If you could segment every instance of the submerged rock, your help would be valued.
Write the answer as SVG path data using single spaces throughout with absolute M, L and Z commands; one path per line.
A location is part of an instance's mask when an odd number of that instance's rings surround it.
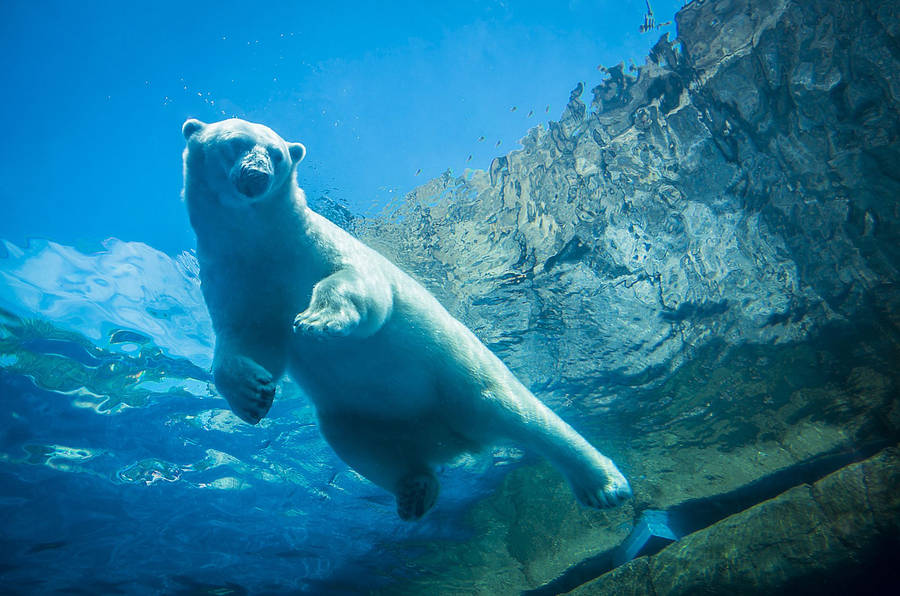
M 598 594 L 766 594 L 783 593 L 806 594 L 887 594 L 896 583 L 890 572 L 900 561 L 897 534 L 900 529 L 900 476 L 896 472 L 900 462 L 900 449 L 890 448 L 867 460 L 845 467 L 811 485 L 800 485 L 778 496 L 686 537 L 653 556 L 637 559 L 570 593 L 579 595 Z
M 898 6 L 886 1 L 695 0 L 678 13 L 679 40 L 660 39 L 634 77 L 622 65 L 608 69 L 587 107 L 578 84 L 559 120 L 530 130 L 519 150 L 495 159 L 490 170 L 443 176 L 413 191 L 403 205 L 382 217 L 358 221 L 358 234 L 416 275 L 457 316 L 474 330 L 533 390 L 625 468 L 636 493 L 633 505 L 609 514 L 584 513 L 570 508 L 565 484 L 539 465 L 509 473 L 497 497 L 477 507 L 472 517 L 476 537 L 459 545 L 435 544 L 418 561 L 441 576 L 411 581 L 403 588 L 412 593 L 466 584 L 475 593 L 504 593 L 545 585 L 570 567 L 620 544 L 643 509 L 674 509 L 694 501 L 735 494 L 770 477 L 787 478 L 803 463 L 835 453 L 851 453 L 900 439 L 897 362 L 900 358 L 900 210 L 895 197 L 900 196 L 900 73 Z M 772 572 L 769 578 L 713 570 L 722 586 L 757 585 L 762 590 L 815 576 L 832 557 L 866 557 L 872 554 L 829 523 L 806 487 L 761 510 L 792 527 L 789 544 L 767 551 L 743 550 L 734 534 L 730 548 Z M 652 570 L 643 559 L 616 570 L 614 592 L 651 593 L 642 582 Z M 707 568 L 690 564 L 715 550 L 694 542 L 695 559 L 678 559 L 686 578 Z M 850 507 L 841 523 L 850 529 L 870 522 L 854 516 Z M 516 494 L 527 495 L 527 507 L 501 506 Z
M 847 320 L 871 306 L 875 290 L 897 280 L 899 178 L 889 164 L 900 162 L 900 90 L 896 78 L 895 38 L 884 24 L 898 11 L 892 3 L 794 2 L 693 2 L 678 14 L 679 44 L 662 38 L 635 77 L 616 66 L 595 90 L 591 111 L 581 101 L 582 84 L 575 88 L 560 120 L 531 130 L 522 142 L 524 148 L 497 159 L 489 172 L 471 171 L 458 179 L 447 174 L 412 192 L 405 203 L 387 217 L 367 221 L 359 234 L 413 271 L 518 372 L 556 399 L 582 399 L 588 408 L 599 388 L 659 382 L 709 340 L 720 338 L 730 344 L 796 341 L 829 322 Z

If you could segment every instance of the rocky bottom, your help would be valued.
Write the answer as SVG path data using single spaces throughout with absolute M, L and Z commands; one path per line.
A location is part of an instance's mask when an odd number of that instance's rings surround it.
M 569 594 L 666 595 L 691 594 L 835 594 L 840 593 L 873 594 L 893 593 L 897 583 L 895 571 L 900 560 L 900 476 L 900 450 L 895 446 L 883 450 L 869 459 L 848 465 L 811 484 L 802 484 L 685 537 L 651 556 L 637 558 L 574 590 Z

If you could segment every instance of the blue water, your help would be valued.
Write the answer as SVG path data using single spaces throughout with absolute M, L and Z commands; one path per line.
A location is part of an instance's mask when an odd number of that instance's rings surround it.
M 166 593 L 223 588 L 220 593 L 357 590 L 377 586 L 403 570 L 403 557 L 417 539 L 461 539 L 467 535 L 466 508 L 489 493 L 501 470 L 520 456 L 501 451 L 442 470 L 441 506 L 418 525 L 398 521 L 393 497 L 360 477 L 338 459 L 320 436 L 311 405 L 290 382 L 284 383 L 269 416 L 256 427 L 241 422 L 214 391 L 209 373 L 213 336 L 199 290 L 195 260 L 187 253 L 174 260 L 146 245 L 111 240 L 102 252 L 88 255 L 50 242 L 36 241 L 23 248 L 7 244 L 0 265 L 0 387 L 4 405 L 0 420 L 0 509 L 4 523 L 1 546 L 4 584 L 17 592 L 69 590 L 93 592 Z M 393 544 L 397 553 L 384 552 L 383 544 Z
M 323 193 L 350 205 L 356 212 L 372 212 L 449 168 L 460 174 L 468 167 L 486 169 L 492 158 L 515 148 L 530 127 L 559 116 L 576 81 L 596 84 L 602 77 L 596 66 L 634 59 L 640 63 L 663 30 L 642 36 L 637 28 L 646 9 L 644 0 L 573 2 L 554 7 L 538 0 L 429 2 L 408 0 L 386 3 L 351 0 L 340 4 L 283 2 L 252 9 L 238 0 L 158 1 L 136 4 L 105 0 L 87 2 L 7 0 L 0 7 L 0 78 L 4 136 L 0 164 L 5 182 L 0 189 L 0 238 L 22 243 L 35 236 L 96 250 L 98 242 L 110 237 L 147 242 L 173 256 L 194 245 L 181 202 L 181 125 L 189 116 L 210 122 L 233 116 L 267 124 L 286 139 L 305 143 L 309 151 L 302 173 L 304 187 L 313 198 Z M 657 14 L 671 17 L 683 0 L 655 0 Z
M 644 0 L 610 4 L 577 3 L 552 9 L 540 2 L 390 3 L 350 2 L 338 7 L 286 4 L 256 10 L 237 2 L 161 2 L 135 6 L 112 2 L 34 4 L 16 0 L 2 6 L 0 42 L 4 142 L 0 152 L 0 306 L 0 573 L 5 591 L 113 593 L 353 592 L 390 583 L 413 573 L 407 565 L 420 540 L 460 540 L 472 532 L 465 517 L 473 504 L 491 494 L 505 470 L 523 456 L 513 449 L 462 461 L 441 471 L 441 505 L 418 525 L 398 522 L 393 498 L 349 470 L 322 440 L 311 405 L 286 381 L 268 418 L 255 428 L 239 422 L 211 385 L 212 328 L 199 291 L 193 237 L 180 196 L 182 123 L 189 116 L 211 121 L 234 115 L 264 123 L 310 149 L 300 177 L 310 197 L 327 196 L 357 212 L 374 212 L 443 170 L 487 167 L 493 157 L 512 149 L 529 128 L 561 114 L 574 80 L 599 81 L 598 64 L 643 57 L 658 35 L 638 34 Z M 672 15 L 680 0 L 657 2 L 658 13 Z
M 740 168 L 709 139 L 676 151 L 711 168 L 688 175 L 679 189 L 664 183 L 678 168 L 641 134 L 617 158 L 588 94 L 608 65 L 643 57 L 667 27 L 638 34 L 646 0 L 546 2 L 350 2 L 339 6 L 284 3 L 259 9 L 232 0 L 141 4 L 12 1 L 0 7 L 0 112 L 5 115 L 0 158 L 0 592 L 15 594 L 413 594 L 423 586 L 454 594 L 541 586 L 580 561 L 602 561 L 570 585 L 590 580 L 628 535 L 643 508 L 660 506 L 693 519 L 691 532 L 897 442 L 897 320 L 894 287 L 895 177 L 875 171 L 859 197 L 805 195 L 806 173 L 790 170 L 770 190 L 782 203 L 755 205 L 732 176 Z M 194 240 L 182 199 L 181 125 L 188 116 L 211 122 L 231 115 L 257 121 L 310 150 L 297 175 L 313 206 L 326 206 L 340 226 L 366 220 L 403 268 L 434 292 L 490 346 L 536 394 L 619 463 L 642 499 L 607 513 L 579 509 L 560 476 L 514 447 L 464 457 L 438 470 L 442 490 L 436 507 L 417 524 L 399 521 L 394 498 L 347 467 L 323 440 L 309 399 L 287 378 L 281 382 L 271 413 L 256 426 L 242 423 L 212 383 L 213 330 L 200 290 Z M 550 150 L 555 165 L 531 178 L 518 161 L 501 159 L 525 137 L 529 157 Z M 671 125 L 732 135 L 728 119 L 722 132 L 704 111 L 676 113 Z M 561 192 L 553 199 L 532 183 L 525 233 L 510 189 L 537 181 Z M 498 206 L 500 224 L 482 235 L 481 201 Z M 431 180 L 413 208 L 379 212 Z M 457 245 L 440 247 L 427 232 L 432 216 L 449 229 L 440 232 Z M 654 1 L 657 22 L 665 22 L 684 1 Z M 590 185 L 573 174 L 590 159 L 598 160 Z M 860 123 L 884 107 L 860 100 Z M 836 137 L 854 149 L 851 118 Z M 844 93 L 799 85 L 815 99 Z M 588 119 L 563 111 L 575 85 L 574 103 Z M 550 146 L 564 135 L 578 151 Z M 869 85 L 847 76 L 850 90 Z M 806 115 L 791 124 L 806 132 Z

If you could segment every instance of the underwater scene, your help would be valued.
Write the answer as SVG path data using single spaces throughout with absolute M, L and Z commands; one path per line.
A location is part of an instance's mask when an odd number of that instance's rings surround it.
M 138 4 L 12 1 L 0 8 L 5 141 L 0 160 L 0 588 L 3 594 L 243 594 L 500 595 L 888 594 L 900 591 L 900 5 L 893 0 L 491 1 L 251 5 L 227 1 Z

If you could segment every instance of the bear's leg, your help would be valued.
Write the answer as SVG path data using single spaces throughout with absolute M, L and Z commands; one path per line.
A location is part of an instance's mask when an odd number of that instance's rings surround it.
M 435 504 L 439 491 L 439 482 L 431 470 L 426 472 L 414 473 L 402 478 L 398 484 L 396 493 L 397 511 L 400 518 L 405 521 L 415 521 L 421 519 L 428 510 Z
M 315 336 L 328 337 L 346 336 L 367 337 L 379 329 L 390 313 L 392 306 L 392 295 L 389 283 L 377 276 L 377 271 L 366 277 L 350 269 L 342 269 L 318 282 L 313 288 L 310 304 L 307 309 L 297 315 L 294 322 L 294 332 Z
M 483 413 L 486 419 L 493 419 L 496 429 L 503 435 L 526 448 L 534 450 L 544 456 L 565 475 L 577 499 L 586 506 L 598 508 L 614 507 L 632 496 L 631 488 L 612 460 L 603 455 L 586 440 L 525 388 L 521 386 L 505 395 L 499 392 L 487 392 L 483 401 L 488 404 L 503 404 Z
M 287 329 L 263 322 L 246 326 L 257 331 L 257 336 L 252 336 L 243 329 L 240 335 L 220 329 L 217 333 L 212 370 L 216 389 L 228 402 L 232 410 L 239 418 L 251 424 L 257 424 L 270 410 L 275 394 L 277 381 L 283 373 L 286 357 Z
M 272 374 L 249 357 L 237 355 L 216 355 L 213 368 L 214 381 L 218 391 L 228 402 L 233 412 L 245 422 L 256 424 L 267 414 L 272 405 L 276 389 L 276 383 Z
M 396 495 L 398 515 L 405 521 L 419 520 L 435 503 L 439 492 L 439 483 L 428 463 L 422 460 L 422 450 L 415 440 L 403 440 L 398 438 L 407 435 L 404 425 L 368 419 L 356 416 L 328 414 L 319 411 L 319 423 L 323 436 L 342 460 L 366 479 Z

